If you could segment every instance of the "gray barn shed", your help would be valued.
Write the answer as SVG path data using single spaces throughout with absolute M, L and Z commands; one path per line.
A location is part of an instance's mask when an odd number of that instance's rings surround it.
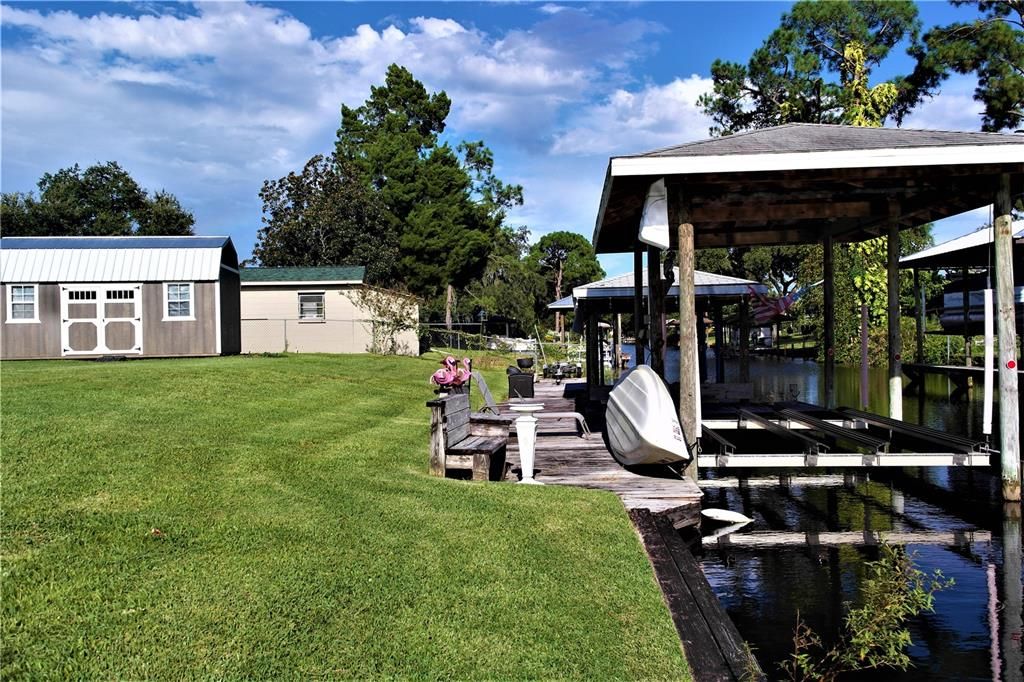
M 8 237 L 0 239 L 0 358 L 9 359 L 116 356 L 166 357 L 234 354 L 240 352 L 240 284 L 237 253 L 229 237 Z

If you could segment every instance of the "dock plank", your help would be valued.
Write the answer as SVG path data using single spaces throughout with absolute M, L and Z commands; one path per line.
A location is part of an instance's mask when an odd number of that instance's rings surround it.
M 606 449 L 601 433 L 595 432 L 586 438 L 567 429 L 568 423 L 562 424 L 541 421 L 538 428 L 534 469 L 536 479 L 544 483 L 605 490 L 616 494 L 627 510 L 646 509 L 671 521 L 676 528 L 700 524 L 700 501 L 703 493 L 693 481 L 687 478 L 660 478 L 633 473 L 620 466 Z M 539 381 L 535 386 L 535 398 L 524 402 L 543 403 L 545 411 L 570 411 L 575 409 L 574 402 L 564 397 L 565 384 L 557 385 L 550 381 Z M 515 437 L 514 430 L 506 454 L 513 471 L 518 474 L 520 465 L 518 441 Z

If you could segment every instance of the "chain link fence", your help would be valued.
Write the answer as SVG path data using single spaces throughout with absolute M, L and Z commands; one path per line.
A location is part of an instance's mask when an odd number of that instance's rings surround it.
M 431 348 L 450 348 L 460 350 L 486 350 L 520 353 L 539 356 L 538 345 L 535 339 L 519 339 L 479 333 L 480 325 L 469 323 L 459 324 L 455 322 L 450 330 L 442 323 L 422 323 L 420 328 L 422 341 Z

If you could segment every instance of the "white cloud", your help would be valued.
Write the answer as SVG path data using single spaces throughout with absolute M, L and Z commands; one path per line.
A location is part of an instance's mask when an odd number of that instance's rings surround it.
M 631 20 L 615 25 L 571 6 L 559 12 L 544 11 L 544 19 L 532 27 L 493 35 L 449 18 L 424 16 L 392 21 L 378 29 L 364 24 L 335 36 L 321 37 L 284 9 L 237 3 L 153 6 L 138 16 L 108 12 L 80 15 L 76 6 L 55 12 L 2 5 L 5 41 L 2 47 L 2 180 L 5 191 L 29 191 L 43 173 L 77 163 L 117 160 L 146 187 L 171 191 L 196 212 L 199 231 L 233 234 L 243 256 L 252 244 L 260 219 L 258 192 L 263 181 L 299 168 L 310 155 L 331 150 L 342 104 L 360 105 L 391 63 L 404 64 L 431 90 L 445 89 L 455 102 L 448 129 L 454 139 L 480 135 L 496 148 L 519 150 L 526 158 L 549 149 L 555 129 L 569 108 L 589 101 L 628 78 L 623 68 L 647 49 L 642 38 L 660 30 L 653 23 Z M 587 234 L 597 204 L 593 186 L 578 191 L 572 177 L 551 182 L 543 173 L 559 171 L 542 163 L 531 165 L 527 196 L 531 218 L 558 214 L 542 203 L 573 195 L 590 215 L 579 228 Z
M 650 85 L 639 91 L 616 90 L 605 103 L 592 108 L 570 123 L 571 127 L 557 135 L 552 148 L 553 153 L 561 155 L 574 154 L 613 154 L 619 152 L 637 152 L 707 137 L 711 120 L 702 113 L 697 105 L 697 97 L 711 89 L 711 80 L 693 75 L 686 79 L 676 79 L 666 85 Z
M 981 116 L 984 108 L 982 103 L 974 100 L 973 94 L 977 84 L 976 76 L 968 76 L 954 75 L 943 84 L 939 94 L 921 104 L 908 115 L 903 123 L 903 128 L 934 130 L 961 131 L 979 131 L 981 126 Z

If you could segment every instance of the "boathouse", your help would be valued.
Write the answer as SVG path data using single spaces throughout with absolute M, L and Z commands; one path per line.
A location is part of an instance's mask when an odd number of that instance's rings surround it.
M 133 237 L 7 237 L 0 239 L 0 309 L 2 313 L 2 359 L 61 358 L 113 356 L 140 357 L 203 356 L 239 353 L 240 347 L 238 258 L 229 237 L 169 236 Z
M 547 308 L 575 312 L 579 328 L 586 331 L 586 352 L 588 392 L 592 399 L 600 401 L 607 395 L 602 346 L 597 343 L 597 328 L 606 319 L 612 319 L 613 348 L 619 348 L 622 334 L 621 315 L 632 314 L 634 323 L 632 332 L 635 343 L 634 355 L 643 352 L 647 331 L 642 325 L 645 307 L 650 300 L 647 270 L 641 272 L 641 287 L 635 287 L 635 273 L 629 272 L 575 287 L 571 296 L 552 303 Z M 740 303 L 740 344 L 741 376 L 749 358 L 749 348 L 744 339 L 749 329 L 749 297 L 768 293 L 765 285 L 752 280 L 695 270 L 693 287 L 696 308 L 701 316 L 709 315 L 714 323 L 716 338 L 716 383 L 724 383 L 724 355 L 721 351 L 725 345 L 722 309 L 725 305 Z M 658 285 L 668 308 L 678 307 L 678 267 L 660 270 Z M 697 332 L 701 360 L 699 367 L 702 380 L 706 380 L 707 374 L 703 360 L 707 342 L 704 325 L 698 325 Z M 664 376 L 670 383 L 678 380 L 677 367 L 667 367 Z M 629 366 L 636 364 L 638 359 L 630 356 Z
M 889 416 L 885 418 L 848 411 L 829 420 L 797 414 L 764 416 L 740 414 L 737 422 L 771 431 L 791 431 L 789 439 L 802 445 L 804 461 L 826 462 L 820 441 L 789 428 L 796 423 L 813 424 L 820 434 L 839 424 L 846 439 L 856 437 L 843 423 L 873 431 L 869 449 L 880 431 L 904 433 L 909 427 L 902 420 L 902 350 L 899 329 L 899 230 L 994 204 L 994 283 L 998 299 L 1000 438 L 1004 499 L 1020 500 L 1020 459 L 1017 361 L 1012 289 L 1011 204 L 1024 190 L 1024 135 L 850 127 L 837 125 L 790 124 L 609 159 L 593 240 L 597 254 L 633 252 L 635 280 L 640 283 L 642 271 L 658 272 L 667 249 L 679 265 L 679 316 L 681 329 L 697 329 L 693 281 L 695 248 L 793 244 L 822 244 L 823 257 L 825 410 L 835 408 L 833 245 L 887 235 Z M 702 438 L 696 333 L 680 334 L 680 376 L 695 378 L 680 384 L 680 423 L 697 448 Z M 652 348 L 651 366 L 664 375 L 665 298 L 652 291 L 646 321 Z M 953 437 L 932 446 L 951 455 L 949 465 L 958 462 Z M 881 462 L 880 448 L 870 461 Z M 729 459 L 726 447 L 718 461 Z M 696 478 L 696 465 L 687 470 Z M 789 466 L 779 459 L 774 466 Z

